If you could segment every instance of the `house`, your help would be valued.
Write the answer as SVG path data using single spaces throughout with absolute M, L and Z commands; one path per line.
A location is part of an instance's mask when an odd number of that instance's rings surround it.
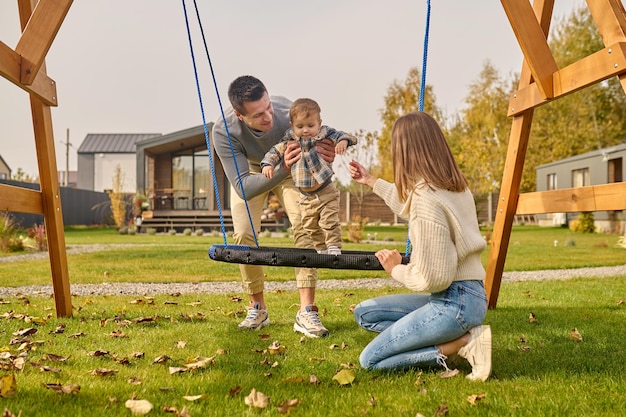
M 78 171 L 77 188 L 102 192 L 113 189 L 113 181 L 118 165 L 123 177 L 121 192 L 136 193 L 136 143 L 146 139 L 161 136 L 161 134 L 147 133 L 145 134 L 88 134 L 83 141 L 77 151 L 77 167 Z
M 0 157 L 0 180 L 6 180 L 11 179 L 11 169 L 1 156 Z
M 536 177 L 537 191 L 544 191 L 604 184 L 623 182 L 626 174 L 624 163 L 626 156 L 626 143 L 594 151 L 538 166 L 536 170 Z M 594 212 L 594 219 L 597 230 L 601 231 L 621 233 L 624 227 L 623 223 L 624 219 L 622 210 L 607 212 Z M 566 225 L 571 220 L 577 217 L 576 213 L 553 213 L 539 215 L 539 225 Z

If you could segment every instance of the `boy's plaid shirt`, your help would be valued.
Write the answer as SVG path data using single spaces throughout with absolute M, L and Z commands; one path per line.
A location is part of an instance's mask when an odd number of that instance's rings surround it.
M 327 126 L 322 126 L 316 136 L 309 139 L 303 139 L 295 137 L 291 128 L 287 131 L 284 138 L 267 153 L 261 163 L 261 167 L 268 165 L 275 166 L 281 162 L 287 145 L 288 141 L 295 140 L 299 142 L 302 150 L 302 158 L 291 167 L 291 173 L 295 186 L 302 188 L 309 188 L 313 187 L 317 184 L 322 184 L 332 177 L 333 173 L 332 165 L 319 156 L 315 143 L 323 139 L 329 139 L 335 144 L 342 140 L 348 140 L 348 146 L 354 146 L 357 142 L 357 138 L 347 133 L 332 128 Z

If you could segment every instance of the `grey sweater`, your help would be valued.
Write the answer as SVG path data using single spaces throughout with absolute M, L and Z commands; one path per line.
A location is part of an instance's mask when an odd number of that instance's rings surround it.
M 289 121 L 289 109 L 292 102 L 284 97 L 272 96 L 270 98 L 274 111 L 274 121 L 273 128 L 267 132 L 259 132 L 251 130 L 245 123 L 237 118 L 232 108 L 226 109 L 225 116 L 232 145 L 232 149 L 228 139 L 224 122 L 221 118 L 215 122 L 212 132 L 212 145 L 223 166 L 226 176 L 238 195 L 243 198 L 242 188 L 245 192 L 245 197 L 249 199 L 272 189 L 286 178 L 289 174 L 283 169 L 282 165 L 276 167 L 275 174 L 271 180 L 262 175 L 253 175 L 260 173 L 260 163 L 266 153 L 284 137 L 285 133 L 290 126 Z

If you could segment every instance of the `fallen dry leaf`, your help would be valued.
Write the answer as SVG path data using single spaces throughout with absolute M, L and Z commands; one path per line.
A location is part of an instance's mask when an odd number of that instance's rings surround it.
M 270 398 L 253 388 L 250 394 L 244 398 L 245 404 L 251 407 L 260 408 L 264 409 L 269 405 Z
M 580 333 L 577 328 L 573 328 L 570 332 L 569 336 L 569 340 L 572 340 L 578 342 L 582 342 L 583 339 L 581 334 Z
M 281 345 L 279 341 L 273 341 L 268 348 L 269 353 L 272 355 L 281 354 L 286 351 L 287 347 L 283 345 Z
M 9 375 L 5 375 L 0 378 L 0 397 L 4 398 L 8 398 L 13 396 L 16 392 L 17 388 L 17 384 L 16 379 L 14 373 Z
M 536 318 L 535 314 L 532 312 L 530 312 L 529 317 L 529 322 L 532 323 L 536 323 L 539 321 Z
M 161 355 L 154 359 L 153 364 L 160 363 L 165 363 L 170 360 L 170 357 L 166 355 Z
M 315 374 L 311 374 L 309 378 L 309 383 L 316 385 L 317 385 L 321 383 Z
M 195 358 L 195 362 L 185 364 L 185 368 L 186 367 L 192 370 L 203 368 L 207 367 L 207 366 L 215 364 L 216 355 L 208 358 L 204 357 L 201 357 Z
M 143 415 L 148 413 L 152 410 L 153 406 L 149 401 L 145 400 L 134 400 L 130 399 L 125 402 L 125 407 L 129 409 L 133 413 L 131 414 Z
M 105 368 L 97 368 L 92 371 L 91 374 L 95 376 L 100 376 L 102 377 L 107 376 L 111 376 L 115 375 L 118 371 L 116 370 Z
M 242 391 L 242 387 L 241 386 L 237 386 L 232 388 L 229 390 L 229 397 L 233 397 L 238 394 Z
M 285 401 L 278 406 L 278 410 L 280 414 L 290 414 L 295 408 L 295 407 L 301 403 L 301 400 L 295 399 L 291 399 Z
M 444 416 L 449 414 L 449 410 L 446 403 L 442 403 L 438 408 L 435 413 L 436 416 L 439 417 Z
M 76 384 L 68 384 L 64 385 L 57 383 L 51 383 L 47 384 L 43 385 L 48 389 L 50 389 L 59 394 L 74 394 L 79 392 L 81 388 L 80 385 Z
M 183 341 L 179 341 L 176 343 L 176 347 L 179 349 L 184 349 L 186 347 L 187 343 L 188 342 Z
M 22 337 L 31 335 L 36 333 L 37 331 L 37 329 L 33 328 L 28 328 L 24 329 L 21 329 L 11 334 L 14 336 L 17 336 Z
M 457 369 L 453 369 L 455 370 L 449 370 L 439 373 L 439 377 L 443 379 L 447 378 L 451 378 L 456 376 L 459 374 L 459 370 Z
M 472 405 L 476 405 L 479 401 L 484 399 L 486 396 L 486 394 L 484 393 L 479 393 L 481 394 L 477 394 L 471 395 L 467 397 L 467 401 Z
M 189 369 L 184 367 L 169 367 L 169 374 L 171 375 L 177 373 L 183 373 L 189 371 Z
M 336 381 L 342 386 L 351 384 L 355 379 L 355 374 L 353 370 L 349 369 L 343 369 L 333 376 L 332 380 Z
M 203 394 L 199 395 L 196 395 L 192 396 L 186 395 L 188 396 L 183 396 L 183 400 L 184 399 L 191 402 L 199 400 L 205 398 L 205 395 Z

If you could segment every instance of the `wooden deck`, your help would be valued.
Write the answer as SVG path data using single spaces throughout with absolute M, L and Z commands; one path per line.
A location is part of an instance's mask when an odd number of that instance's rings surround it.
M 166 232 L 173 229 L 180 233 L 186 229 L 190 229 L 194 231 L 201 229 L 206 232 L 215 231 L 221 231 L 222 226 L 219 213 L 202 210 L 157 210 L 153 211 L 147 211 L 143 213 L 141 226 L 138 232 L 145 233 L 150 228 L 154 229 L 158 232 Z M 261 231 L 266 230 L 274 231 L 287 228 L 282 222 L 277 222 L 273 220 L 266 220 L 261 222 Z M 229 210 L 223 212 L 223 218 L 224 226 L 227 231 L 232 231 L 233 227 L 231 214 Z

